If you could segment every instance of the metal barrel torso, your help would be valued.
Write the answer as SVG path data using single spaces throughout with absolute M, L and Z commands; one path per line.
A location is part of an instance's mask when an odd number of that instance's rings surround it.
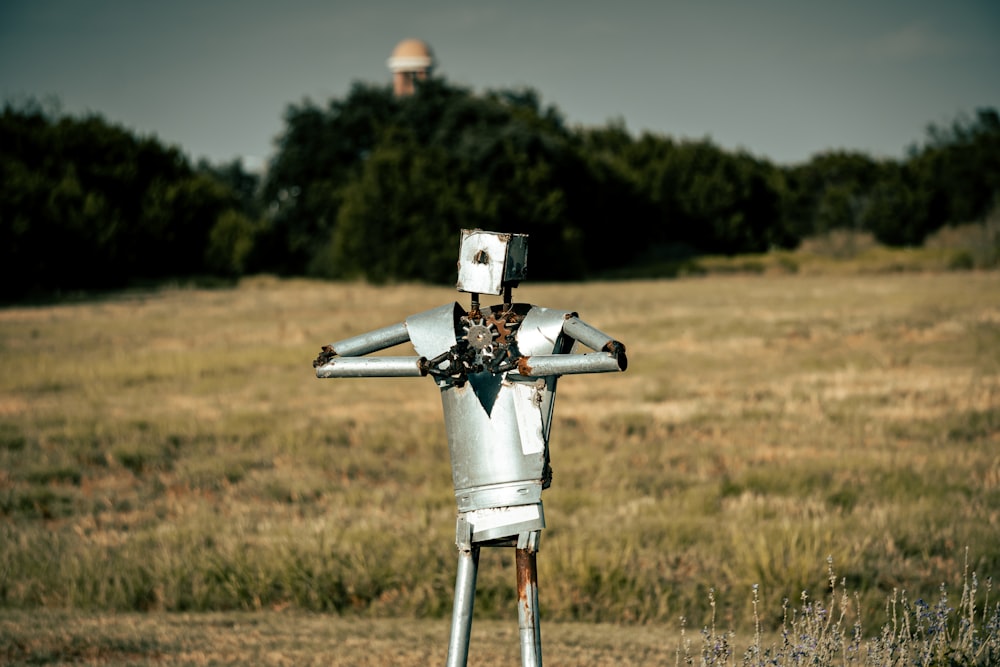
M 512 372 L 500 375 L 485 373 L 470 376 L 467 384 L 442 387 L 441 396 L 451 455 L 454 486 L 459 512 L 540 502 L 542 488 L 548 484 L 548 447 L 557 377 L 527 378 Z M 530 307 L 515 335 L 518 351 L 523 355 L 548 354 L 572 347 L 572 342 L 561 333 L 566 312 L 538 307 Z

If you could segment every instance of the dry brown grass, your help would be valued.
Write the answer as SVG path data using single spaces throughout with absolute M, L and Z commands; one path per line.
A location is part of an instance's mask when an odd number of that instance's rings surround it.
M 93 665 L 270 665 L 281 666 L 322 665 L 329 667 L 382 666 L 413 667 L 445 663 L 448 641 L 447 622 L 409 619 L 380 619 L 376 621 L 314 614 L 249 613 L 82 615 L 77 613 L 45 612 L 30 616 L 0 611 L 0 664 Z M 558 623 L 543 626 L 544 663 L 554 666 L 609 667 L 620 665 L 625 655 L 630 665 L 675 665 L 676 650 L 655 630 L 606 624 Z M 513 622 L 479 621 L 474 625 L 468 664 L 520 664 L 517 619 Z M 25 631 L 40 621 L 41 628 Z
M 0 641 L 47 665 L 74 660 L 105 664 L 319 661 L 346 655 L 353 664 L 422 663 L 443 651 L 454 572 L 453 503 L 438 394 L 429 379 L 315 380 L 310 363 L 321 345 L 461 297 L 454 290 L 403 285 L 387 287 L 256 278 L 232 290 L 179 289 L 121 294 L 90 303 L 0 310 L 0 601 Z M 745 632 L 751 622 L 748 591 L 759 583 L 767 629 L 779 624 L 781 599 L 825 588 L 827 555 L 854 591 L 869 628 L 877 628 L 886 596 L 902 587 L 931 599 L 940 582 L 960 586 L 965 546 L 982 579 L 1000 569 L 1000 273 L 968 272 L 834 276 L 768 274 L 579 285 L 524 285 L 517 300 L 578 311 L 584 319 L 627 343 L 631 368 L 624 374 L 562 378 L 552 442 L 555 480 L 545 499 L 548 524 L 539 561 L 547 663 L 610 665 L 614 655 L 644 656 L 643 665 L 674 660 L 680 615 L 696 630 L 708 621 L 707 589 L 716 589 L 720 624 Z M 484 554 L 474 645 L 516 647 L 509 553 Z M 252 615 L 112 614 L 137 609 L 159 612 L 250 610 Z M 604 634 L 574 621 L 647 624 Z M 63 608 L 98 610 L 94 615 L 52 611 Z M 611 638 L 635 634 L 623 648 Z

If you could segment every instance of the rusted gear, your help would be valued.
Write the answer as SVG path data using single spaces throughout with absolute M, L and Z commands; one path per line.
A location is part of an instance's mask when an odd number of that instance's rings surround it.
M 496 342 L 502 345 L 506 345 L 510 342 L 509 337 L 514 332 L 517 327 L 517 322 L 511 322 L 508 324 L 506 317 L 502 315 L 499 318 L 495 315 L 491 315 L 487 320 L 487 324 L 495 328 L 497 332 Z

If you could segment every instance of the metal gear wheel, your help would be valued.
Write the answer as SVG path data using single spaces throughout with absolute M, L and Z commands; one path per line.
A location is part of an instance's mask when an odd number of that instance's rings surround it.
M 476 350 L 476 354 L 484 359 L 491 359 L 494 355 L 494 343 L 498 335 L 496 328 L 490 323 L 486 322 L 481 318 L 469 320 L 468 326 L 464 326 L 465 333 L 464 337 L 472 349 Z

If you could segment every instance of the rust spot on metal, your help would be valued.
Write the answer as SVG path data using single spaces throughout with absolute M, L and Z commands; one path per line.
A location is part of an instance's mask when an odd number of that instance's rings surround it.
M 496 329 L 498 333 L 497 342 L 503 345 L 508 344 L 508 336 L 512 333 L 512 329 L 506 326 L 506 319 L 503 317 L 498 318 L 492 313 L 489 318 L 486 320 L 488 324 L 492 324 Z
M 537 585 L 537 577 L 536 560 L 533 553 L 528 549 L 516 549 L 517 592 L 518 596 L 519 604 L 525 605 L 530 611 L 535 588 Z
M 337 353 L 331 345 L 326 345 L 321 348 L 321 352 L 313 362 L 313 367 L 317 368 L 328 364 L 333 358 L 337 356 Z
M 532 369 L 528 362 L 529 362 L 530 357 L 520 357 L 517 362 L 517 366 L 519 374 L 523 376 L 532 376 Z
M 519 632 L 521 643 L 522 661 L 524 665 L 540 666 L 542 662 L 541 657 L 541 640 L 538 613 L 538 598 L 536 556 L 536 547 L 516 548 L 516 560 Z
M 618 341 L 611 339 L 603 346 L 602 350 L 608 352 L 617 360 L 619 368 L 622 371 L 627 370 L 628 362 L 625 345 Z
M 624 354 L 626 350 L 624 345 L 620 342 L 613 339 L 611 339 L 603 346 L 602 350 L 609 352 L 614 355 Z

